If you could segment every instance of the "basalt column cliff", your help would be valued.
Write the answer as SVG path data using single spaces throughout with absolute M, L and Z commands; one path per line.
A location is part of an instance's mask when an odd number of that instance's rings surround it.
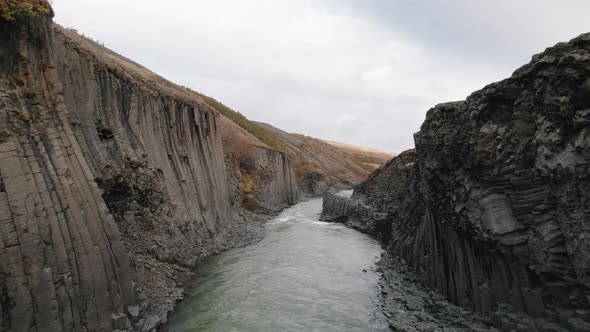
M 237 163 L 224 148 L 222 128 L 236 126 L 211 107 L 197 94 L 167 81 L 159 76 L 90 40 L 52 23 L 50 6 L 38 0 L 43 10 L 17 11 L 14 19 L 0 18 L 0 237 L 0 331 L 104 331 L 132 328 L 143 331 L 153 331 L 164 322 L 177 301 L 182 298 L 182 285 L 192 274 L 192 269 L 206 258 L 225 249 L 258 239 L 262 234 L 258 218 L 244 205 L 241 175 L 231 166 Z M 248 146 L 253 151 L 250 177 L 257 188 L 255 199 L 265 212 L 273 212 L 297 201 L 298 194 L 290 158 L 284 154 L 264 147 Z
M 330 196 L 325 202 L 324 213 L 327 219 L 338 219 L 383 239 L 394 257 L 403 258 L 426 285 L 436 289 L 453 302 L 489 315 L 496 325 L 507 331 L 514 329 L 588 331 L 590 318 L 590 168 L 590 34 L 585 34 L 567 43 L 561 43 L 533 57 L 530 63 L 515 71 L 511 78 L 490 85 L 468 97 L 466 101 L 438 105 L 429 111 L 420 131 L 415 136 L 416 149 L 402 154 L 371 175 L 369 180 L 356 187 L 352 201 Z
M 80 329 L 84 326 L 92 330 L 107 330 L 112 328 L 115 320 L 136 302 L 131 277 L 129 259 L 118 228 L 104 201 L 94 180 L 95 176 L 69 124 L 51 48 L 50 19 L 40 15 L 24 25 L 9 24 L 0 19 L 0 71 L 2 75 L 0 97 L 0 228 L 0 329 L 4 331 L 56 331 Z

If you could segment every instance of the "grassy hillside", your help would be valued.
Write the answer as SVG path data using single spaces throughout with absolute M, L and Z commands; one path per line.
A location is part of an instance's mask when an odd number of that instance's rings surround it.
M 287 152 L 284 143 L 271 133 L 255 124 L 239 112 L 235 111 L 213 98 L 199 93 L 196 93 L 202 97 L 207 104 L 215 109 L 222 114 L 247 131 L 264 143 L 270 147 L 283 152 Z
M 281 139 L 290 150 L 297 151 L 307 162 L 313 166 L 316 173 L 322 174 L 327 181 L 328 185 L 337 188 L 345 188 L 364 180 L 377 166 L 367 165 L 364 161 L 366 160 L 375 161 L 368 156 L 363 160 L 362 149 L 356 151 L 359 155 L 358 157 L 322 140 L 305 135 L 288 133 L 265 123 L 256 122 L 257 125 L 269 131 Z M 385 159 L 383 162 L 378 164 L 385 164 Z
M 239 112 L 232 109 L 213 98 L 203 94 L 194 91 L 187 87 L 187 89 L 197 94 L 210 106 L 251 134 L 264 144 L 271 148 L 285 153 L 291 157 L 294 162 L 296 173 L 301 176 L 305 176 L 314 171 L 315 167 L 309 163 L 307 159 L 298 151 L 290 148 L 286 142 L 271 132 L 251 121 Z
M 270 148 L 283 152 L 290 156 L 294 163 L 295 173 L 301 183 L 308 182 L 310 178 L 322 174 L 326 177 L 330 185 L 339 188 L 346 187 L 364 180 L 367 175 L 380 165 L 386 162 L 368 153 L 363 153 L 364 150 L 369 151 L 371 149 L 361 149 L 345 150 L 327 142 L 307 136 L 295 134 L 290 134 L 269 125 L 252 121 L 239 112 L 235 111 L 217 100 L 213 98 L 186 88 L 189 91 L 198 95 L 210 106 Z
M 382 151 L 374 149 L 349 144 L 330 141 L 324 141 L 327 143 L 336 147 L 345 152 L 349 154 L 354 162 L 363 168 L 372 171 L 384 164 L 395 156 L 395 154 Z

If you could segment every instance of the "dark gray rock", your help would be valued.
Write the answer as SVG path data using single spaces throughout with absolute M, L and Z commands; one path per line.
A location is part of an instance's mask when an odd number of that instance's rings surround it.
M 366 210 L 385 213 L 390 227 L 389 241 L 385 242 L 391 254 L 406 262 L 423 284 L 439 291 L 453 303 L 489 315 L 501 330 L 519 329 L 523 325 L 533 330 L 563 330 L 584 327 L 588 322 L 590 274 L 590 137 L 590 92 L 588 88 L 590 73 L 590 44 L 586 34 L 566 43 L 561 43 L 534 57 L 530 63 L 515 71 L 512 77 L 475 92 L 464 101 L 437 105 L 429 111 L 420 131 L 415 136 L 416 149 L 402 153 L 355 188 L 351 203 L 337 202 L 332 210 L 329 205 L 323 214 L 366 225 L 356 228 L 384 238 L 370 226 L 374 221 L 346 211 L 342 214 L 338 206 L 362 206 Z
M 264 234 L 260 221 L 264 217 L 244 211 L 241 203 L 230 200 L 231 174 L 226 173 L 219 114 L 194 93 L 168 82 L 129 60 L 69 30 L 54 25 L 49 17 L 40 17 L 13 24 L 0 19 L 0 184 L 0 331 L 108 331 L 129 329 L 129 317 L 139 328 L 157 329 L 182 297 L 182 284 L 192 276 L 193 269 L 207 258 L 224 250 L 256 241 Z M 264 166 L 269 181 L 260 181 L 265 200 L 273 211 L 293 203 L 297 198 L 290 159 L 277 152 L 267 153 L 262 148 L 258 163 Z
M 129 316 L 133 321 L 137 320 L 139 317 L 140 312 L 140 308 L 137 306 L 128 306 L 127 309 Z
M 358 230 L 362 232 L 371 234 L 379 239 L 383 241 L 387 241 L 390 235 L 390 224 L 387 213 L 381 213 L 357 200 L 352 200 L 327 191 L 323 196 L 323 205 L 320 220 L 331 222 L 338 222 L 343 223 L 350 227 Z
M 113 329 L 123 330 L 128 328 L 129 327 L 129 323 L 128 319 L 126 315 L 121 313 L 119 314 L 114 314 L 116 313 L 112 314 L 113 325 Z

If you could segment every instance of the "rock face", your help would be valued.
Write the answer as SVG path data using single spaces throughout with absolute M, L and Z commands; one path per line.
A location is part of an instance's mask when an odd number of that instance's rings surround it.
M 90 330 L 112 330 L 115 316 L 125 313 L 127 306 L 135 303 L 129 259 L 118 228 L 94 180 L 96 176 L 69 122 L 51 47 L 52 39 L 49 29 L 51 22 L 49 18 L 38 17 L 23 25 L 10 24 L 0 20 L 1 77 L 0 108 L 0 331 L 64 331 L 81 330 L 83 326 Z
M 221 118 L 221 126 L 223 146 L 225 154 L 226 170 L 230 177 L 230 192 L 232 204 L 245 206 L 247 210 L 263 213 L 276 212 L 298 201 L 299 197 L 299 191 L 291 159 L 284 153 L 273 149 L 267 146 L 245 130 L 226 118 Z
M 291 160 L 288 156 L 280 152 L 268 149 L 256 147 L 255 152 L 256 167 L 255 172 L 255 179 L 257 179 L 256 189 L 259 199 L 259 205 L 266 210 L 274 211 L 278 211 L 277 206 L 281 209 L 289 205 L 293 205 L 298 201 L 299 195 L 293 167 Z
M 230 205 L 222 148 L 218 114 L 188 94 L 182 95 L 182 89 L 147 80 L 140 71 L 144 69 L 123 60 L 70 31 L 55 27 L 55 57 L 64 99 L 68 112 L 67 121 L 73 128 L 75 139 L 80 142 L 94 179 L 103 192 L 102 197 L 119 225 L 130 255 L 134 281 L 138 284 L 138 292 L 146 298 L 141 307 L 146 315 L 155 314 L 162 323 L 171 307 L 181 296 L 178 283 L 189 268 L 193 268 L 205 258 L 241 241 L 238 233 L 241 229 Z
M 380 212 L 358 200 L 352 200 L 347 197 L 343 197 L 333 193 L 328 192 L 323 195 L 323 205 L 320 220 L 324 221 L 345 223 L 347 226 L 365 233 L 371 234 L 375 237 L 383 242 L 387 242 L 389 239 L 391 225 L 387 213 Z
M 0 219 L 0 331 L 107 331 L 130 328 L 152 332 L 165 322 L 168 314 L 182 297 L 182 285 L 192 274 L 191 270 L 206 258 L 223 250 L 259 239 L 263 235 L 258 216 L 247 210 L 242 173 L 235 174 L 233 166 L 240 163 L 223 144 L 223 117 L 193 92 L 173 84 L 146 69 L 88 39 L 53 24 L 50 18 L 39 16 L 13 22 L 0 21 Z M 264 213 L 274 212 L 297 201 L 298 193 L 291 160 L 284 154 L 249 142 L 247 148 L 252 151 L 252 168 L 248 174 L 254 185 L 254 200 Z M 233 184 L 242 186 L 236 196 Z
M 468 97 L 465 101 L 438 105 L 429 111 L 420 131 L 415 136 L 416 150 L 405 152 L 371 175 L 368 180 L 356 188 L 352 199 L 385 214 L 391 226 L 388 247 L 392 254 L 405 260 L 426 285 L 437 289 L 452 302 L 491 316 L 503 330 L 510 330 L 520 324 L 533 329 L 589 330 L 589 318 L 590 203 L 590 34 L 585 34 L 567 43 L 561 43 L 534 57 L 530 63 L 517 70 L 511 78 L 490 85 Z M 371 222 L 364 219 L 355 222 Z

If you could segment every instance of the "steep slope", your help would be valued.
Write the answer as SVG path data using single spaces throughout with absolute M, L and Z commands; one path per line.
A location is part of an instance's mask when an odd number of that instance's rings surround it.
M 305 196 L 317 196 L 331 188 L 336 190 L 348 188 L 366 178 L 369 173 L 387 161 L 382 154 L 366 148 L 348 147 L 339 148 L 318 139 L 298 134 L 291 134 L 265 123 L 251 121 L 243 115 L 211 97 L 199 94 L 208 105 L 214 108 L 250 135 L 248 139 L 251 145 L 269 148 L 291 158 L 298 186 L 298 191 Z M 227 147 L 244 145 L 243 141 L 230 142 L 232 138 L 236 138 L 233 128 L 225 140 Z M 244 135 L 238 135 L 238 138 L 244 138 Z M 245 170 L 241 170 L 242 175 Z
M 331 141 L 324 140 L 324 142 L 336 147 L 345 152 L 349 154 L 357 164 L 366 169 L 372 171 L 386 164 L 389 160 L 395 156 L 395 154 L 374 149 L 350 144 Z
M 517 70 L 511 78 L 490 85 L 468 97 L 466 101 L 438 105 L 429 111 L 420 131 L 415 136 L 416 150 L 405 152 L 371 175 L 367 181 L 356 187 L 352 201 L 328 200 L 324 212 L 385 239 L 391 254 L 407 262 L 425 285 L 435 288 L 454 303 L 489 315 L 503 331 L 515 329 L 590 331 L 589 270 L 590 170 L 590 34 L 585 34 L 567 43 L 561 43 L 534 57 L 530 63 Z M 361 214 L 350 215 L 350 204 L 387 215 L 376 221 Z
M 271 133 L 281 141 L 283 147 L 293 158 L 297 164 L 295 168 L 299 180 L 300 186 L 304 188 L 304 191 L 312 195 L 316 195 L 321 194 L 329 188 L 340 189 L 345 189 L 364 180 L 373 168 L 368 168 L 362 163 L 357 161 L 353 156 L 337 147 L 315 138 L 298 134 L 290 134 L 268 124 L 259 122 L 255 122 L 257 125 Z
M 240 164 L 224 140 L 236 126 L 211 107 L 196 93 L 167 81 L 143 67 L 72 31 L 53 25 L 49 12 L 28 12 L 29 6 L 25 11 L 9 22 L 1 12 L 0 30 L 0 200 L 2 223 L 0 230 L 0 330 L 15 331 L 109 331 L 134 326 L 137 330 L 152 331 L 165 321 L 168 313 L 182 296 L 182 285 L 192 274 L 192 269 L 206 258 L 222 250 L 258 239 L 262 234 L 261 224 L 250 221 L 260 218 L 248 211 L 243 189 L 235 191 L 234 184 L 243 182 L 243 173 L 236 174 L 232 165 Z M 254 197 L 263 212 L 275 211 L 295 202 L 297 189 L 289 157 L 262 144 L 246 140 L 253 166 L 248 175 L 255 185 Z

